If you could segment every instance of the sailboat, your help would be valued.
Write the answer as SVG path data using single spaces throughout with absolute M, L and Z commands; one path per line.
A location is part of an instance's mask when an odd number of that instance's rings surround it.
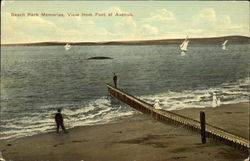
M 222 45 L 222 49 L 225 50 L 226 50 L 226 45 L 228 41 L 229 40 L 225 40 L 223 44 Z
M 183 55 L 185 55 L 185 53 L 187 50 L 187 49 L 189 42 L 188 37 L 187 37 L 180 46 L 182 56 Z
M 66 51 L 70 49 L 71 47 L 71 46 L 68 42 L 64 47 Z

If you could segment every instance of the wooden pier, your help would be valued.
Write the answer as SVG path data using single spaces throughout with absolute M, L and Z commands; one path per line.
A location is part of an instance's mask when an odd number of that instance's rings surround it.
M 168 111 L 167 111 L 160 109 L 155 109 L 152 105 L 129 94 L 125 92 L 120 89 L 116 88 L 111 85 L 107 84 L 108 91 L 112 96 L 134 108 L 143 113 L 147 114 L 156 119 L 162 122 L 165 122 L 170 123 L 176 125 L 180 125 L 186 128 L 199 133 L 201 132 L 201 129 L 200 122 L 196 120 Z M 206 137 L 210 138 L 216 141 L 226 144 L 242 151 L 246 153 L 248 153 L 249 147 L 249 140 L 246 139 L 235 135 L 228 132 L 220 128 L 211 125 L 206 123 L 206 127 L 205 132 Z

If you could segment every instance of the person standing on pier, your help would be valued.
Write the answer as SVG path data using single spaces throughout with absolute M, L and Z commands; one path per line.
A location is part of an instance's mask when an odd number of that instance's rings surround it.
M 67 133 L 64 126 L 63 121 L 63 117 L 61 113 L 61 109 L 56 110 L 58 111 L 55 115 L 55 120 L 57 128 L 57 133 L 59 133 L 59 131 L 60 125 L 61 127 L 65 134 L 66 133 Z
M 116 89 L 117 87 L 117 76 L 114 72 L 113 80 L 115 87 Z

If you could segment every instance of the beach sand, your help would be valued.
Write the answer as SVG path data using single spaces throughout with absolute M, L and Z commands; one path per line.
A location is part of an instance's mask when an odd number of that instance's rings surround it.
M 249 130 L 248 130 L 250 126 L 249 121 L 249 110 L 250 106 L 249 103 L 239 103 L 241 104 L 237 104 L 221 105 L 220 107 L 210 108 L 199 109 L 197 108 L 189 109 L 185 109 L 177 111 L 172 111 L 175 113 L 192 118 L 199 121 L 200 117 L 200 111 L 201 111 L 205 112 L 206 118 L 206 123 L 210 124 L 223 129 L 233 134 L 249 139 Z
M 243 154 L 242 152 L 224 144 L 217 143 L 208 138 L 206 144 L 201 144 L 201 138 L 199 134 L 188 130 L 184 128 L 166 124 L 156 121 L 149 116 L 138 112 L 136 115 L 111 122 L 108 124 L 73 128 L 68 130 L 70 132 L 66 134 L 61 133 L 57 134 L 53 132 L 22 138 L 12 141 L 1 141 L 0 146 L 3 156 L 6 160 L 21 161 L 97 161 L 242 161 L 247 158 L 247 154 Z M 248 111 L 249 107 L 248 103 L 231 105 L 225 105 L 216 108 L 196 109 L 187 109 L 174 112 L 194 118 L 199 118 L 199 113 L 201 110 L 205 111 L 208 123 L 222 128 L 244 137 L 248 137 L 249 124 L 248 123 L 249 115 Z

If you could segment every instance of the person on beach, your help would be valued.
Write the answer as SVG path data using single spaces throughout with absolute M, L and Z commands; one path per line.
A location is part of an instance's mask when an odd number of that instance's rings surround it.
M 217 106 L 220 106 L 221 102 L 220 97 L 218 97 L 217 100 Z
M 215 91 L 213 94 L 212 101 L 212 107 L 217 107 L 217 99 Z
M 117 87 L 117 77 L 115 73 L 114 72 L 113 80 L 115 87 L 116 89 Z
M 64 126 L 63 121 L 63 117 L 61 113 L 61 109 L 58 109 L 56 114 L 55 115 L 55 120 L 57 128 L 57 133 L 59 133 L 59 131 L 60 125 L 61 127 L 65 134 L 66 133 L 67 133 Z
M 159 104 L 159 100 L 157 98 L 155 101 L 154 108 L 157 109 L 161 109 L 160 105 Z
M 220 106 L 221 102 L 220 99 L 214 91 L 213 96 L 212 107 L 216 107 Z

